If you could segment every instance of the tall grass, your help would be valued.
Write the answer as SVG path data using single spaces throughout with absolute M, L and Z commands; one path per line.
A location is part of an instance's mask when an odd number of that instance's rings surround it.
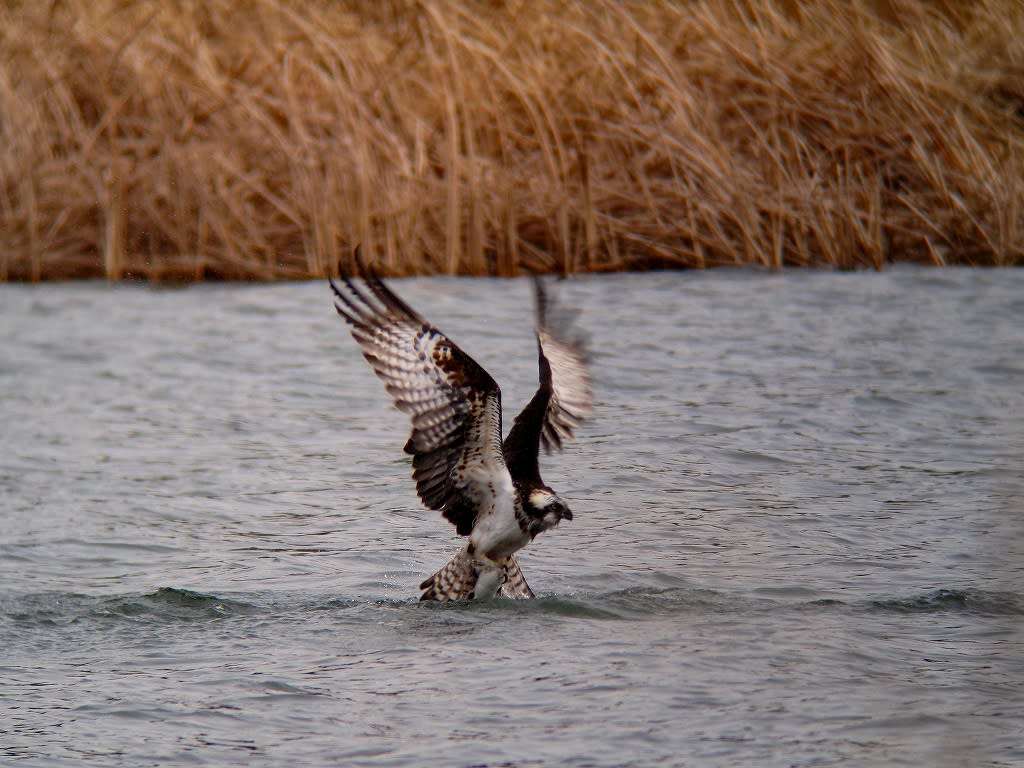
M 891 260 L 1019 266 L 1024 260 L 1024 5 L 1017 0 L 881 0 L 877 2 L 753 0 L 640 1 L 568 0 L 333 2 L 329 0 L 61 0 L 0 5 L 0 280 L 33 280 L 79 276 L 280 279 L 324 275 L 361 242 L 364 254 L 390 273 L 512 274 L 522 267 L 565 271 L 732 264 L 880 267 Z

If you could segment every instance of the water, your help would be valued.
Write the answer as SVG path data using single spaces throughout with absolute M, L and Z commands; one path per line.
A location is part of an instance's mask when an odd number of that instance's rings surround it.
M 571 501 L 576 519 L 539 538 L 520 560 L 539 600 L 475 605 L 419 605 L 416 586 L 460 546 L 447 522 L 418 506 L 401 446 L 408 431 L 334 313 L 324 284 L 265 286 L 205 285 L 175 291 L 96 283 L 0 287 L 0 765 L 36 765 L 551 766 L 1024 766 L 1024 271 L 894 269 L 882 274 L 712 272 L 583 277 L 560 287 L 592 337 L 598 408 L 576 442 L 544 464 L 545 479 Z M 526 281 L 433 279 L 396 282 L 397 289 L 483 363 L 503 386 L 508 421 L 532 393 L 536 372 Z

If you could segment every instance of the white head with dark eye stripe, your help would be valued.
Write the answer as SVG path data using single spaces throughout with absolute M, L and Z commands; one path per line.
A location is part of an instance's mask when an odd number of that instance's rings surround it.
M 544 529 L 554 527 L 563 519 L 572 520 L 572 513 L 567 504 L 549 488 L 545 487 L 532 489 L 527 498 L 526 511 L 533 518 L 540 521 Z

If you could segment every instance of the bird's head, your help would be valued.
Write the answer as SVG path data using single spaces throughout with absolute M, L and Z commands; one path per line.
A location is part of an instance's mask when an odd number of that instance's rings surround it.
M 540 522 L 542 531 L 555 527 L 562 520 L 572 520 L 573 516 L 566 502 L 562 499 L 549 488 L 541 487 L 531 491 L 526 500 L 526 510 L 530 517 Z

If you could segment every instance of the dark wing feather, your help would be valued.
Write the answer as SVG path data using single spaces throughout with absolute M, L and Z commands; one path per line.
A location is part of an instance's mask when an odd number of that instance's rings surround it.
M 471 533 L 477 513 L 503 484 L 486 481 L 493 472 L 507 473 L 501 450 L 501 418 L 500 391 L 492 376 L 390 290 L 373 271 L 360 265 L 365 287 L 359 287 L 352 279 L 342 274 L 341 284 L 329 281 L 337 299 L 335 308 L 351 327 L 352 334 L 372 368 L 383 381 L 397 408 L 409 414 L 413 428 L 404 450 L 413 456 L 413 474 L 419 497 L 428 508 L 441 511 L 462 536 Z
M 584 337 L 573 326 L 574 314 L 560 307 L 547 294 L 540 279 L 534 278 L 537 307 L 537 330 L 540 358 L 546 361 L 550 370 L 551 396 L 545 411 L 541 440 L 544 451 L 561 450 L 563 439 L 573 438 L 573 432 L 590 414 L 594 403 Z
M 594 403 L 584 339 L 574 327 L 572 313 L 560 307 L 548 294 L 540 278 L 534 276 L 536 299 L 536 330 L 539 358 L 539 387 L 533 398 L 516 418 L 504 445 L 505 458 L 513 477 L 518 481 L 540 480 L 537 464 L 538 447 L 542 445 L 546 452 L 561 450 L 563 440 L 573 437 L 573 430 L 589 416 Z

